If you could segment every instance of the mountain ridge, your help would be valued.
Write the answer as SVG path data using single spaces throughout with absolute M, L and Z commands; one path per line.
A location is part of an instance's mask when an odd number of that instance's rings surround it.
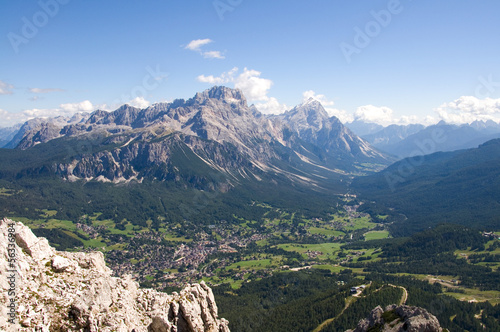
M 186 147 L 203 163 L 226 178 L 224 186 L 243 178 L 259 179 L 264 174 L 280 174 L 300 182 L 320 185 L 323 178 L 330 178 L 364 169 L 363 163 L 387 165 L 392 159 L 373 148 L 342 125 L 337 118 L 329 116 L 319 102 L 310 100 L 279 116 L 266 117 L 258 114 L 252 106 L 248 106 L 243 93 L 239 90 L 216 86 L 202 92 L 187 100 L 179 99 L 169 103 L 159 103 L 144 109 L 124 105 L 112 112 L 98 110 L 88 115 L 58 122 L 31 121 L 25 124 L 21 139 L 17 137 L 10 144 L 17 142 L 17 149 L 28 150 L 39 144 L 46 144 L 61 138 L 82 140 L 91 137 L 99 137 L 93 140 L 95 147 L 69 157 L 70 162 L 59 162 L 51 168 L 63 178 L 73 181 L 81 179 L 116 182 L 139 181 L 144 177 L 167 179 L 177 167 L 171 154 L 167 152 L 169 144 L 176 144 L 181 150 Z M 144 169 L 145 164 L 151 168 L 166 167 L 165 171 L 157 176 Z
M 438 222 L 448 222 L 486 229 L 497 229 L 499 224 L 498 214 L 500 210 L 500 171 L 497 166 L 500 162 L 500 139 L 494 139 L 482 144 L 476 148 L 446 152 L 438 152 L 420 157 L 406 158 L 395 163 L 379 173 L 362 178 L 355 179 L 352 184 L 353 188 L 365 198 L 375 200 L 379 203 L 394 208 L 408 217 L 406 221 L 391 229 L 395 235 L 406 235 L 413 232 L 422 230 Z
M 500 124 L 491 120 L 485 121 L 477 121 L 467 124 L 453 124 L 443 121 L 427 126 L 419 124 L 398 125 L 394 124 L 385 127 L 375 124 L 356 121 L 345 125 L 351 129 L 362 138 L 368 142 L 374 147 L 384 152 L 401 159 L 411 156 L 428 154 L 440 151 L 451 151 L 476 147 L 484 142 L 500 137 Z M 425 144 L 431 140 L 432 150 L 421 149 L 422 144 Z M 434 139 L 437 132 L 443 139 L 438 141 Z

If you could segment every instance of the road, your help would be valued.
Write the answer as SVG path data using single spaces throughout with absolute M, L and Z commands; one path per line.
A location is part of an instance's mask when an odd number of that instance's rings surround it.
M 319 332 L 337 318 L 341 316 L 344 312 L 350 305 L 352 303 L 359 297 L 362 291 L 354 295 L 347 298 L 345 307 L 343 309 L 338 315 L 333 318 L 328 319 L 321 323 L 318 327 L 313 330 L 313 332 Z M 406 288 L 405 287 L 389 284 L 388 285 L 388 286 L 396 288 L 400 288 L 404 291 L 401 298 L 399 304 L 400 305 L 406 304 L 406 302 L 408 298 L 408 292 Z M 368 287 L 371 286 L 371 281 L 368 286 Z M 382 286 L 379 290 L 375 290 L 378 291 L 383 288 Z
M 406 302 L 408 298 L 408 292 L 406 288 L 405 287 L 389 284 L 388 284 L 389 286 L 397 288 L 401 288 L 403 290 L 403 294 L 399 304 L 400 305 L 406 304 Z

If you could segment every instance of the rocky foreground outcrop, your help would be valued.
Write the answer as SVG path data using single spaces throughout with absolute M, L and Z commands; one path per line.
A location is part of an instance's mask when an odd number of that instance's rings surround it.
M 2 289 L 1 296 L 0 331 L 87 331 L 168 332 L 195 331 L 228 332 L 228 322 L 224 319 L 219 319 L 216 303 L 211 289 L 204 282 L 188 286 L 179 293 L 168 294 L 149 289 L 140 289 L 137 283 L 129 277 L 123 278 L 112 277 L 112 271 L 106 267 L 103 254 L 99 252 L 89 253 L 74 253 L 57 251 L 51 247 L 46 239 L 36 237 L 27 226 L 5 219 L 0 222 L 0 281 Z
M 437 318 L 424 309 L 423 308 L 404 305 L 401 306 L 391 305 L 384 310 L 379 306 L 372 310 L 372 311 L 368 317 L 360 321 L 357 327 L 353 330 L 349 330 L 345 332 L 365 332 L 369 331 L 374 332 L 441 332 L 443 331 Z

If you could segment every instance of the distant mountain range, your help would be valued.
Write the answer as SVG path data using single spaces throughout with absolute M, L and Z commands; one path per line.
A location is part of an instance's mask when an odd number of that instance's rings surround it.
M 475 148 L 450 152 L 439 152 L 423 156 L 418 156 L 404 159 L 390 166 L 381 172 L 369 176 L 356 178 L 352 184 L 352 188 L 359 192 L 364 199 L 375 200 L 380 204 L 387 206 L 405 214 L 408 219 L 403 223 L 399 223 L 393 227 L 393 233 L 397 235 L 406 235 L 413 232 L 423 230 L 438 223 L 454 223 L 494 230 L 498 229 L 500 221 L 500 139 L 494 139 Z
M 426 127 L 420 124 L 400 125 L 392 125 L 385 127 L 375 124 L 356 121 L 345 125 L 374 147 L 399 159 L 416 155 L 423 155 L 441 151 L 451 151 L 476 147 L 481 144 L 489 140 L 500 137 L 500 124 L 490 120 L 488 121 L 476 121 L 470 124 L 457 125 L 449 124 L 442 121 L 437 124 Z
M 325 179 L 382 168 L 394 160 L 348 130 L 336 117 L 329 117 L 320 103 L 311 99 L 281 115 L 275 116 L 264 116 L 253 107 L 248 105 L 241 91 L 223 87 L 215 87 L 195 95 L 189 100 L 178 99 L 170 103 L 159 103 L 145 109 L 124 105 L 112 112 L 98 110 L 90 114 L 78 114 L 71 118 L 37 119 L 27 121 L 5 147 L 21 150 L 30 150 L 41 144 L 48 144 L 60 139 L 86 141 L 81 152 L 71 156 L 70 160 L 59 160 L 50 166 L 51 171 L 72 182 L 81 179 L 115 182 L 141 181 L 145 178 L 186 182 L 196 186 L 228 190 L 243 179 L 260 180 L 264 174 L 276 174 L 297 182 L 320 187 Z
M 0 128 L 0 147 L 4 147 L 10 142 L 14 139 L 15 136 L 19 131 L 23 124 L 18 124 L 12 127 Z

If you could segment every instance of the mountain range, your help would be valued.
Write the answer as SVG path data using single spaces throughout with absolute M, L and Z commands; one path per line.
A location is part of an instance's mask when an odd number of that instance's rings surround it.
M 376 200 L 378 204 L 388 206 L 404 213 L 407 219 L 404 223 L 400 223 L 392 229 L 394 235 L 404 235 L 425 229 L 437 223 L 452 223 L 478 227 L 485 229 L 498 229 L 500 209 L 500 139 L 493 139 L 476 148 L 446 152 L 437 152 L 429 155 L 406 158 L 397 162 L 380 172 L 369 176 L 356 178 L 352 184 L 352 188 L 361 193 L 364 199 Z
M 312 184 L 320 187 L 323 180 L 386 166 L 394 159 L 379 151 L 347 129 L 336 117 L 330 117 L 319 102 L 311 99 L 283 114 L 274 116 L 265 116 L 258 112 L 255 107 L 249 106 L 241 91 L 223 87 L 213 87 L 187 100 L 179 99 L 169 103 L 159 103 L 145 109 L 124 105 L 112 112 L 98 110 L 90 114 L 77 114 L 71 118 L 37 119 L 27 121 L 5 147 L 20 150 L 30 150 L 41 144 L 52 144 L 56 141 L 78 139 L 78 151 L 49 166 L 52 172 L 69 181 L 81 179 L 116 182 L 141 181 L 145 178 L 162 180 L 185 181 L 201 188 L 206 187 L 227 190 L 243 180 L 260 180 L 264 175 L 282 176 L 296 182 Z M 213 174 L 212 179 L 207 179 L 206 174 Z
M 494 215 L 498 209 L 498 160 L 500 141 L 493 140 L 474 149 L 449 152 L 437 152 L 481 143 L 485 138 L 496 136 L 499 125 L 493 122 L 476 122 L 462 127 L 441 123 L 424 128 L 420 125 L 387 127 L 376 133 L 360 138 L 333 116 L 329 116 L 320 103 L 312 98 L 280 115 L 264 115 L 248 103 L 240 90 L 217 86 L 196 94 L 192 99 L 155 104 L 142 110 L 125 104 L 113 112 L 98 110 L 88 114 L 77 114 L 71 118 L 36 119 L 26 122 L 14 135 L 11 129 L 9 149 L 0 149 L 0 209 L 5 215 L 37 218 L 42 210 L 55 210 L 59 219 L 76 220 L 83 215 L 97 213 L 116 222 L 131 218 L 140 223 L 160 217 L 172 221 L 185 220 L 204 223 L 214 220 L 229 220 L 239 214 L 252 218 L 262 212 L 254 202 L 258 201 L 278 207 L 298 209 L 302 215 L 312 218 L 327 217 L 336 196 L 351 191 L 360 193 L 362 198 L 402 213 L 408 218 L 406 226 L 393 229 L 393 234 L 416 231 L 439 221 L 497 227 L 498 221 Z M 383 147 L 395 155 L 410 157 L 391 164 L 398 159 L 373 146 Z
M 456 125 L 447 123 L 442 121 L 434 125 L 426 126 L 420 124 L 398 125 L 391 125 L 384 127 L 374 124 L 357 121 L 345 125 L 374 147 L 388 154 L 400 159 L 416 155 L 423 155 L 441 151 L 450 151 L 477 147 L 479 145 L 489 140 L 500 137 L 500 124 L 490 120 L 486 121 L 475 121 L 469 124 Z

